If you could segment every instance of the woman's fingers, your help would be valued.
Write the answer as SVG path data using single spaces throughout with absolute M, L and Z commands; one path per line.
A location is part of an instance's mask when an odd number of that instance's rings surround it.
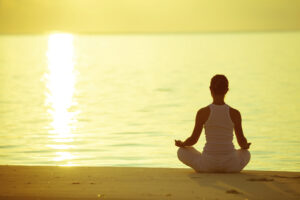
M 175 145 L 179 147 L 183 146 L 182 145 L 182 141 L 180 140 L 175 140 Z
M 247 143 L 247 149 L 249 149 L 251 144 L 252 143 Z

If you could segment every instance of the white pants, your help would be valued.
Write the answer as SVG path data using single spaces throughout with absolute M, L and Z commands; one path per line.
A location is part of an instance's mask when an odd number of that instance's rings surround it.
M 249 151 L 245 149 L 242 149 L 236 150 L 232 153 L 227 155 L 216 155 L 218 156 L 213 155 L 203 154 L 198 151 L 193 147 L 182 147 L 178 149 L 177 154 L 180 161 L 186 165 L 191 167 L 192 168 L 197 172 L 239 172 L 247 165 L 250 160 L 251 155 Z

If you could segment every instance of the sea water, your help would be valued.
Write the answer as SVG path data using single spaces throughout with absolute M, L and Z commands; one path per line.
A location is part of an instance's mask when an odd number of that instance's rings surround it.
M 117 166 L 150 167 L 186 167 L 177 160 L 174 138 L 183 140 L 191 135 L 194 125 L 196 112 L 202 107 L 206 106 L 212 102 L 209 90 L 210 78 L 216 74 L 224 74 L 228 77 L 230 89 L 226 97 L 226 103 L 240 111 L 242 115 L 242 122 L 244 133 L 251 145 L 251 160 L 246 169 L 257 170 L 275 170 L 300 171 L 300 103 L 299 99 L 300 95 L 300 32 L 259 32 L 253 33 L 170 34 L 120 35 L 79 35 L 68 33 L 59 33 L 43 35 L 0 35 L 0 165 L 55 165 L 78 166 Z M 205 143 L 204 132 L 195 147 L 201 151 Z M 234 137 L 234 145 L 238 148 L 237 142 Z

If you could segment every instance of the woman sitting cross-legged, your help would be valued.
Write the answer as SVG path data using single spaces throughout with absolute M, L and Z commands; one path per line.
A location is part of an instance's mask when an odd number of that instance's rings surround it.
M 211 80 L 210 89 L 213 99 L 213 103 L 201 109 L 197 112 L 195 126 L 192 135 L 183 142 L 179 140 L 175 140 L 175 145 L 179 147 L 177 154 L 180 161 L 189 166 L 198 172 L 239 172 L 247 165 L 250 160 L 250 153 L 248 150 L 251 143 L 248 143 L 243 133 L 241 122 L 241 115 L 239 111 L 225 104 L 224 98 L 228 90 L 228 79 L 223 75 L 215 75 Z M 203 128 L 205 129 L 206 142 L 202 153 L 198 151 L 192 146 L 197 143 Z M 233 130 L 234 130 L 238 143 L 241 149 L 236 150 L 232 142 L 233 138 Z

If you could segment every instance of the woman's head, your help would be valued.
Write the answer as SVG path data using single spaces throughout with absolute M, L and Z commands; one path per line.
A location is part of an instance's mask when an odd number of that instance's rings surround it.
M 210 84 L 210 89 L 212 93 L 212 94 L 217 95 L 218 95 L 222 96 L 226 94 L 228 90 L 228 79 L 223 75 L 218 74 L 213 77 L 212 78 Z

